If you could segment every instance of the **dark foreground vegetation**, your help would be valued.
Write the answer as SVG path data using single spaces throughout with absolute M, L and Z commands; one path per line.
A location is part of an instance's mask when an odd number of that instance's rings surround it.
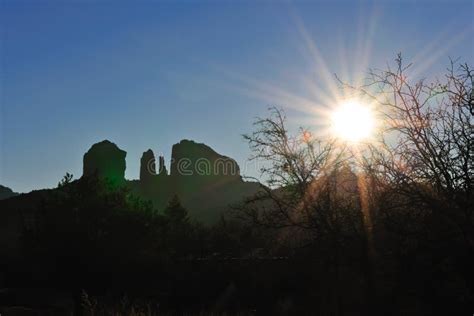
M 472 268 L 461 238 L 434 217 L 414 220 L 409 211 L 380 219 L 381 230 L 374 233 L 378 257 L 375 267 L 371 267 L 366 254 L 366 241 L 362 236 L 363 227 L 360 216 L 354 228 L 340 227 L 344 234 L 337 241 L 328 235 L 304 246 L 291 241 L 296 232 L 288 236 L 280 230 L 257 229 L 241 222 L 223 220 L 213 227 L 205 227 L 189 222 L 185 211 L 175 198 L 163 214 L 155 213 L 150 205 L 132 197 L 123 189 L 111 189 L 96 179 L 83 178 L 59 188 L 43 205 L 30 230 L 26 230 L 23 238 L 24 246 L 22 259 L 6 266 L 4 286 L 14 289 L 29 288 L 2 294 L 9 305 L 28 303 L 32 308 L 59 313 L 72 309 L 80 313 L 110 314 L 111 310 L 132 315 L 132 310 L 150 313 L 209 311 L 248 314 L 260 313 L 283 314 L 322 314 L 337 309 L 340 314 L 366 314 L 368 309 L 389 310 L 384 314 L 415 314 L 468 311 L 472 302 L 470 284 Z M 355 221 L 352 217 L 341 216 L 340 221 Z M 399 229 L 406 228 L 407 221 L 411 232 Z
M 254 197 L 234 207 L 234 211 L 212 226 L 204 226 L 190 220 L 178 197 L 173 198 L 164 210 L 158 211 L 151 204 L 133 196 L 128 189 L 90 175 L 73 182 L 69 175 L 42 201 L 33 217 L 25 220 L 21 243 L 21 255 L 3 264 L 3 287 L 11 289 L 0 294 L 0 306 L 10 306 L 2 311 L 7 316 L 12 306 L 25 306 L 48 314 L 109 315 L 214 314 L 241 315 L 265 314 L 276 315 L 470 315 L 474 310 L 474 231 L 472 182 L 473 170 L 472 118 L 474 106 L 471 69 L 466 65 L 449 71 L 444 81 L 431 84 L 408 82 L 402 62 L 399 58 L 396 69 L 371 73 L 371 81 L 365 87 L 350 87 L 362 97 L 372 96 L 383 106 L 388 131 L 381 131 L 381 139 L 355 149 L 333 140 L 311 138 L 306 130 L 295 136 L 288 135 L 283 112 L 275 109 L 270 117 L 257 121 L 254 133 L 245 135 L 257 159 L 264 159 L 269 163 L 261 170 L 267 182 Z M 389 142 L 385 133 L 395 133 L 396 139 Z

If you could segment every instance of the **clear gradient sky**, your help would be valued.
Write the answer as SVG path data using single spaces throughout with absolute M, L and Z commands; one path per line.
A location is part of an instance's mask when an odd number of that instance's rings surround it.
M 472 63 L 474 59 L 474 1 L 363 1 L 278 2 L 224 1 L 203 2 L 193 1 L 60 1 L 19 1 L 1 0 L 0 5 L 0 108 L 0 183 L 20 192 L 55 186 L 66 172 L 72 172 L 77 179 L 82 174 L 82 156 L 94 142 L 109 139 L 128 152 L 126 178 L 138 178 L 140 154 L 148 148 L 164 154 L 168 164 L 172 144 L 184 138 L 206 143 L 220 153 L 235 158 L 242 166 L 250 154 L 240 134 L 251 131 L 253 117 L 264 114 L 268 105 L 272 104 L 287 108 L 292 124 L 310 126 L 312 117 L 302 111 L 289 95 L 311 100 L 319 97 L 310 84 L 324 86 L 322 60 L 330 72 L 340 74 L 346 81 L 358 76 L 368 67 L 382 67 L 393 60 L 397 52 L 402 52 L 407 60 L 413 60 L 421 65 L 420 76 L 440 74 L 452 57 Z M 314 47 L 322 59 L 315 63 Z

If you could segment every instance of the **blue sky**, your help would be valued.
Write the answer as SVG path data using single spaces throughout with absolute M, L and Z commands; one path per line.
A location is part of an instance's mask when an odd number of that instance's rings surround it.
M 422 65 L 420 76 L 440 75 L 452 57 L 472 63 L 474 55 L 474 1 L 388 1 L 368 2 L 346 1 L 282 2 L 220 1 L 207 2 L 187 1 L 140 1 L 128 2 L 102 1 L 15 1 L 3 0 L 0 4 L 1 41 L 0 46 L 0 183 L 20 192 L 54 186 L 66 172 L 72 172 L 76 178 L 82 174 L 82 156 L 94 142 L 109 139 L 128 152 L 126 178 L 137 178 L 141 153 L 149 148 L 163 154 L 168 163 L 172 145 L 184 138 L 206 143 L 218 152 L 234 158 L 243 166 L 250 153 L 241 135 L 252 130 L 254 116 L 264 115 L 269 104 L 286 108 L 292 125 L 311 125 L 311 117 L 282 95 L 300 96 L 310 100 L 317 97 L 311 87 L 311 82 L 324 88 L 323 67 L 315 61 L 314 46 L 330 73 L 336 73 L 348 81 L 362 74 L 366 67 L 382 67 L 393 60 L 397 52 Z M 367 63 L 361 63 L 361 57 L 367 57 Z M 246 172 L 253 176 L 253 169 Z

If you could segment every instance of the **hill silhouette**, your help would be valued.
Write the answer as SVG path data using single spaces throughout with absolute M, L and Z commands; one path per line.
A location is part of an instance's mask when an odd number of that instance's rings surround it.
M 11 197 L 16 196 L 19 194 L 15 192 L 11 189 L 5 186 L 1 185 L 0 186 L 0 200 L 6 199 Z

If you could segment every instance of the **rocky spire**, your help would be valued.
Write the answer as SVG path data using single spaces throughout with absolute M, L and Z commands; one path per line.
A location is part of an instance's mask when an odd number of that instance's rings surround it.
M 165 161 L 163 156 L 159 156 L 159 167 L 158 171 L 159 175 L 168 175 L 168 173 L 165 165 Z
M 143 181 L 150 181 L 156 174 L 156 168 L 155 157 L 153 152 L 150 148 L 148 150 L 144 152 L 141 158 L 140 165 L 140 180 Z

